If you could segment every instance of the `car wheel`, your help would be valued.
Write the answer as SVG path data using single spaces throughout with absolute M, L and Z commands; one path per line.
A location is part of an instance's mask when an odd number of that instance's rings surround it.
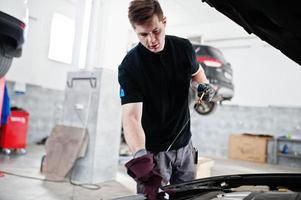
M 12 61 L 13 57 L 7 57 L 9 56 L 5 55 L 5 51 L 2 43 L 0 41 L 0 77 L 1 79 L 4 75 L 5 76 L 9 69 L 12 63 Z
M 207 115 L 211 113 L 215 110 L 217 106 L 217 102 L 203 102 L 201 103 L 196 103 L 194 106 L 195 111 L 199 114 L 202 115 Z

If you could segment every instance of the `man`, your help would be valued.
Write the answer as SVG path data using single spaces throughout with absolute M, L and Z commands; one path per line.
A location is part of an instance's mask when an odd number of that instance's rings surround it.
M 120 94 L 122 106 L 123 124 L 125 138 L 130 148 L 134 155 L 134 158 L 126 164 L 128 170 L 128 174 L 138 182 L 137 193 L 143 193 L 150 199 L 156 199 L 157 192 L 161 184 L 165 185 L 169 183 L 174 184 L 181 183 L 185 181 L 193 180 L 195 176 L 195 167 L 193 155 L 193 149 L 191 141 L 190 122 L 190 117 L 188 103 L 188 94 L 191 80 L 197 83 L 196 87 L 199 93 L 204 93 L 203 100 L 209 101 L 213 96 L 215 91 L 208 82 L 203 70 L 197 63 L 194 50 L 190 42 L 186 39 L 165 35 L 166 19 L 157 0 L 134 0 L 129 4 L 128 14 L 129 20 L 140 41 L 138 45 L 127 54 L 119 67 L 119 72 L 118 77 L 120 85 Z

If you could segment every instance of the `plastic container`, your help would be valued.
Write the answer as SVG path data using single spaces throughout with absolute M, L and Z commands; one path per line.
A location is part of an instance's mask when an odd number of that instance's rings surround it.
M 5 152 L 6 153 L 10 153 L 10 150 L 17 150 L 19 149 L 25 153 L 25 149 L 27 145 L 26 142 L 28 127 L 29 117 L 29 113 L 23 110 L 12 110 L 10 116 L 9 116 L 7 124 L 2 126 L 1 128 L 0 137 L 0 146 Z

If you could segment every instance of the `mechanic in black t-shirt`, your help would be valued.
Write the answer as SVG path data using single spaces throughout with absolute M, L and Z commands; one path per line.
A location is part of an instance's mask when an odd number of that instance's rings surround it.
M 213 97 L 215 91 L 208 82 L 203 70 L 199 65 L 196 60 L 194 49 L 188 40 L 174 36 L 165 35 L 166 19 L 157 0 L 133 0 L 130 4 L 128 12 L 128 16 L 131 24 L 138 37 L 140 43 L 127 54 L 119 67 L 118 76 L 120 87 L 120 94 L 122 106 L 122 116 L 124 133 L 126 141 L 134 155 L 134 158 L 126 164 L 129 173 L 138 183 L 137 192 L 143 193 L 150 199 L 155 199 L 160 185 L 180 183 L 184 181 L 194 180 L 195 174 L 195 167 L 192 149 L 190 126 L 190 117 L 188 103 L 188 93 L 192 80 L 200 95 L 204 93 L 203 100 L 208 101 Z

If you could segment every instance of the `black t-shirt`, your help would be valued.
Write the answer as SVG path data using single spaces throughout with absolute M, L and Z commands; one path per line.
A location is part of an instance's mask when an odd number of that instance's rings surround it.
M 173 145 L 171 149 L 177 149 L 187 145 L 191 137 L 190 126 L 190 122 L 186 123 L 190 117 L 188 103 L 188 94 L 190 85 L 191 75 L 198 71 L 199 66 L 196 60 L 194 49 L 188 40 L 174 36 L 166 36 L 164 50 L 159 53 L 153 53 L 147 49 L 140 43 L 127 54 L 119 67 L 118 76 L 120 87 L 120 96 L 122 104 L 138 102 L 143 102 L 142 125 L 146 138 L 146 149 L 153 152 L 165 151 L 176 137 L 182 128 L 183 129 L 179 137 Z

